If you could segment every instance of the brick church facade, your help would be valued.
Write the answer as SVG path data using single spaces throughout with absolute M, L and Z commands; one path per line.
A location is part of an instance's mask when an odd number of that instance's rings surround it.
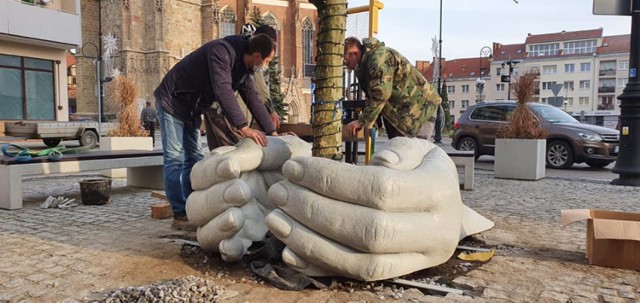
M 104 63 L 107 76 L 115 69 L 134 79 L 137 84 L 141 106 L 144 100 L 153 101 L 153 91 L 170 68 L 185 56 L 210 40 L 239 33 L 243 25 L 252 21 L 253 16 L 259 15 L 277 30 L 279 36 L 277 50 L 283 72 L 282 87 L 289 110 L 288 123 L 308 123 L 310 118 L 310 77 L 315 61 L 317 25 L 318 17 L 316 7 L 304 0 L 115 0 L 95 1 L 81 1 L 83 47 L 76 52 L 76 78 L 77 88 L 74 112 L 78 115 L 89 115 L 97 113 L 98 105 L 95 60 L 99 43 L 99 23 L 102 27 Z M 115 41 L 115 51 L 109 56 L 104 52 L 108 40 Z M 109 108 L 108 93 L 105 97 L 105 111 Z M 109 90 L 109 83 L 105 83 L 105 91 Z

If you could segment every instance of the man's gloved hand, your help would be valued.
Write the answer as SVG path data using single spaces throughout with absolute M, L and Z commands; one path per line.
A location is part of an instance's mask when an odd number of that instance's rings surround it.
M 342 276 L 367 281 L 391 278 L 444 263 L 453 253 L 460 239 L 466 235 L 491 228 L 494 224 L 462 205 L 456 167 L 452 161 L 443 150 L 425 140 L 404 138 L 394 138 L 372 157 L 372 166 L 355 166 L 321 158 L 295 158 L 284 163 L 283 172 L 287 180 L 273 185 L 269 191 L 269 199 L 279 207 L 267 216 L 266 221 L 270 231 L 287 245 L 282 254 L 283 261 L 298 271 L 311 276 Z M 463 226 L 463 216 L 474 221 Z
M 267 200 L 267 191 L 271 185 L 284 179 L 281 169 L 284 162 L 294 156 L 311 156 L 311 146 L 297 137 L 289 136 L 281 137 L 268 137 L 268 147 L 262 148 L 250 139 L 243 139 L 235 146 L 225 146 L 215 149 L 204 159 L 194 165 L 191 174 L 191 180 L 194 191 L 188 198 L 186 205 L 187 215 L 190 221 L 199 226 L 197 233 L 198 242 L 205 249 L 220 252 L 223 259 L 227 261 L 240 260 L 252 242 L 262 240 L 267 232 L 264 217 L 275 207 Z

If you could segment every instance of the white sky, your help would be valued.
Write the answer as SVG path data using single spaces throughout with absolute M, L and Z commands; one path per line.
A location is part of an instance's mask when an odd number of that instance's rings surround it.
M 483 46 L 492 46 L 492 42 L 507 44 L 524 43 L 528 33 L 539 34 L 592 29 L 602 27 L 605 35 L 630 34 L 631 16 L 597 16 L 592 14 L 593 0 L 518 0 L 518 5 L 512 0 L 443 0 L 442 35 L 443 42 L 442 49 L 443 57 L 447 59 L 478 57 Z M 384 7 L 380 12 L 378 38 L 388 46 L 397 50 L 414 63 L 418 60 L 431 60 L 431 39 L 439 34 L 439 0 L 382 0 Z M 369 0 L 349 0 L 349 8 L 368 4 Z

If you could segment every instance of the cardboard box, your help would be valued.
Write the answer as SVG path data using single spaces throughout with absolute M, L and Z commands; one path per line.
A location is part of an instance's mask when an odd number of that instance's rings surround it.
M 601 210 L 579 209 L 562 210 L 561 214 L 563 226 L 579 221 L 587 220 L 587 237 L 586 254 L 590 264 L 602 266 L 636 270 L 640 270 L 640 213 L 622 212 Z

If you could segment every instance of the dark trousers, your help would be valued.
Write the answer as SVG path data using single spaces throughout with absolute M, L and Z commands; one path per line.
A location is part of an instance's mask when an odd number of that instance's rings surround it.
M 149 133 L 152 138 L 153 145 L 155 146 L 155 123 L 151 121 L 147 121 L 142 123 L 145 130 L 149 131 Z
M 406 135 L 405 135 L 396 128 L 389 122 L 385 119 L 383 118 L 384 127 L 385 127 L 387 133 L 388 139 L 391 139 L 395 137 L 406 137 Z
M 223 113 L 219 113 L 217 109 L 210 108 L 204 112 L 204 124 L 205 124 L 208 149 L 211 150 L 221 146 L 233 146 L 243 138 L 242 133 L 235 127 L 231 125 Z

